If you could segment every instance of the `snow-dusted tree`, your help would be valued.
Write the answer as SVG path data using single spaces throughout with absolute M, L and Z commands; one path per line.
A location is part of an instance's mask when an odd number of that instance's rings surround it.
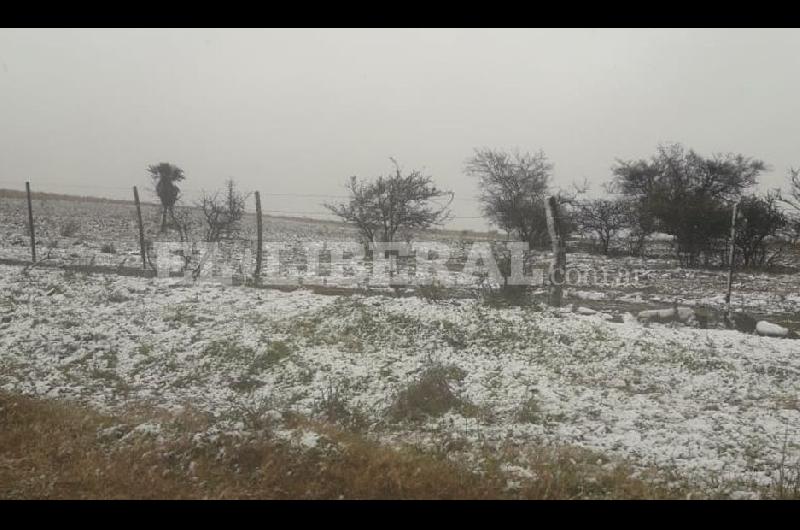
M 790 168 L 788 174 L 789 185 L 788 190 L 788 196 L 780 193 L 779 199 L 786 204 L 792 207 L 800 215 L 800 169 L 796 168 Z
M 515 150 L 511 152 L 487 148 L 476 148 L 472 156 L 466 161 L 465 170 L 467 174 L 478 178 L 480 193 L 479 198 L 483 212 L 490 222 L 520 240 L 528 242 L 531 247 L 541 247 L 548 244 L 548 236 L 544 201 L 549 192 L 549 183 L 553 166 L 542 151 L 532 153 Z
M 247 196 L 238 190 L 235 183 L 232 179 L 227 179 L 224 192 L 216 192 L 212 195 L 205 192 L 197 204 L 200 209 L 206 222 L 205 241 L 214 242 L 224 239 L 233 239 L 238 236 L 245 211 L 245 204 Z
M 602 252 L 607 255 L 611 241 L 629 222 L 628 202 L 618 199 L 594 199 L 575 203 L 574 210 L 575 222 L 582 231 L 596 236 L 600 243 Z
M 433 182 L 432 178 L 416 170 L 404 175 L 396 161 L 392 159 L 395 171 L 393 175 L 378 177 L 372 180 L 361 180 L 354 175 L 346 185 L 349 192 L 349 201 L 336 204 L 324 204 L 323 206 L 345 221 L 354 225 L 358 230 L 364 243 L 379 242 L 393 242 L 400 232 L 424 229 L 443 224 L 450 217 L 449 206 L 453 198 L 453 192 L 440 190 Z

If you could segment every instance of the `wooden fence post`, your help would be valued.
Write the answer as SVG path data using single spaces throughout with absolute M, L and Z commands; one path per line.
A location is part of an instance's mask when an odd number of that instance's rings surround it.
M 30 187 L 30 183 L 26 180 L 26 187 L 27 199 L 28 211 L 29 229 L 31 246 L 32 262 L 36 263 L 36 249 L 35 236 L 34 219 L 32 209 L 32 204 Z
M 141 211 L 140 202 L 138 191 L 136 186 L 133 186 L 134 198 L 136 209 L 138 221 L 139 237 L 140 247 L 140 251 L 142 262 L 142 266 L 143 270 L 146 269 L 146 251 L 142 217 Z
M 260 276 L 262 264 L 262 214 L 260 196 L 259 192 L 255 191 L 256 211 L 257 237 L 256 260 L 256 264 L 254 274 L 254 279 L 257 284 L 260 280 Z
M 732 320 L 731 304 L 732 282 L 734 266 L 735 250 L 736 224 L 736 220 L 738 205 L 738 201 L 733 205 L 731 223 L 731 228 L 729 248 L 729 267 L 727 283 L 727 291 L 725 299 L 726 305 L 726 318 L 730 324 Z
M 561 306 L 563 294 L 563 285 L 566 275 L 566 248 L 562 230 L 562 222 L 557 201 L 552 195 L 545 200 L 547 225 L 552 245 L 552 249 L 553 255 L 550 267 L 549 276 L 549 281 L 548 304 L 556 307 Z

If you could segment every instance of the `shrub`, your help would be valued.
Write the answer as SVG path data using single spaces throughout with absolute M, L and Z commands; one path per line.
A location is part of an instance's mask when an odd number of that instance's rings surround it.
M 274 365 L 290 355 L 291 351 L 286 343 L 282 341 L 274 341 L 269 344 L 266 352 L 262 353 L 255 358 L 250 368 L 250 372 L 254 373 L 262 371 Z
M 226 183 L 225 189 L 221 197 L 219 191 L 213 195 L 204 194 L 197 205 L 200 209 L 206 222 L 205 241 L 215 242 L 225 239 L 229 240 L 238 237 L 241 227 L 241 223 L 245 213 L 245 205 L 248 195 L 242 193 L 238 190 L 234 181 L 230 178 Z
M 337 384 L 329 384 L 327 391 L 323 390 L 321 399 L 316 403 L 316 412 L 322 419 L 328 422 L 348 427 L 354 430 L 358 430 L 364 427 L 366 423 L 365 418 L 351 407 L 349 405 L 344 395 L 344 390 L 342 386 Z
M 466 375 L 464 371 L 457 367 L 435 364 L 424 370 L 418 378 L 412 382 L 397 395 L 389 410 L 389 416 L 392 421 L 410 420 L 415 421 L 422 420 L 430 416 L 439 416 L 451 410 L 463 411 L 470 408 L 470 404 L 452 391 L 451 380 L 462 380 Z

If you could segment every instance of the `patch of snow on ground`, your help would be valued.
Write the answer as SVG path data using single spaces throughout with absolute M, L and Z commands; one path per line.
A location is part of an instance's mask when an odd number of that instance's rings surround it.
M 55 270 L 32 270 L 24 277 L 18 267 L 0 266 L 0 302 L 8 319 L 0 324 L 0 387 L 6 391 L 73 400 L 105 410 L 120 410 L 142 403 L 168 408 L 193 407 L 214 414 L 223 432 L 247 429 L 247 415 L 276 416 L 279 409 L 315 416 L 334 388 L 343 404 L 367 418 L 369 432 L 380 440 L 440 444 L 444 432 L 474 443 L 569 444 L 624 458 L 641 467 L 657 466 L 700 481 L 732 478 L 766 486 L 775 478 L 781 459 L 792 465 L 800 458 L 800 342 L 723 330 L 707 330 L 655 324 L 644 326 L 628 315 L 621 324 L 554 310 L 537 311 L 532 308 L 492 309 L 468 299 L 452 305 L 430 303 L 415 297 L 317 295 L 307 291 L 285 292 L 213 285 L 184 286 L 174 280 L 72 275 Z M 389 424 L 386 413 L 394 397 L 433 362 L 459 367 L 465 376 L 451 382 L 456 393 L 487 413 L 468 417 L 454 411 L 420 424 Z M 518 412 L 531 398 L 536 402 L 537 416 L 522 421 Z M 319 440 L 306 432 L 299 443 L 313 448 Z M 136 428 L 157 435 L 157 425 Z

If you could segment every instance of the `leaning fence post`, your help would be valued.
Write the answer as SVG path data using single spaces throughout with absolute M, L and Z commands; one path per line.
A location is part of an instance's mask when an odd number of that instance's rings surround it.
M 732 321 L 731 303 L 732 283 L 734 264 L 735 250 L 736 222 L 737 210 L 739 202 L 738 201 L 733 205 L 731 223 L 731 228 L 729 248 L 729 266 L 727 284 L 727 291 L 725 299 L 726 305 L 726 317 L 729 323 Z
M 32 209 L 32 204 L 30 187 L 30 183 L 26 180 L 26 188 L 28 211 L 29 229 L 31 246 L 32 262 L 36 262 L 36 249 L 35 236 L 34 219 Z
M 262 214 L 260 196 L 259 192 L 255 191 L 256 213 L 257 235 L 256 262 L 254 276 L 255 282 L 258 283 L 260 279 L 260 275 L 262 264 Z
M 549 282 L 548 303 L 552 306 L 561 306 L 562 302 L 563 289 L 563 285 L 566 273 L 566 249 L 562 231 L 562 223 L 558 205 L 555 197 L 551 196 L 545 200 L 547 225 L 552 245 L 553 256 L 550 267 L 549 276 Z
M 135 203 L 138 221 L 139 238 L 140 246 L 140 251 L 142 262 L 142 268 L 146 270 L 146 251 L 142 217 L 141 211 L 140 202 L 138 191 L 136 186 L 133 186 L 134 199 Z

